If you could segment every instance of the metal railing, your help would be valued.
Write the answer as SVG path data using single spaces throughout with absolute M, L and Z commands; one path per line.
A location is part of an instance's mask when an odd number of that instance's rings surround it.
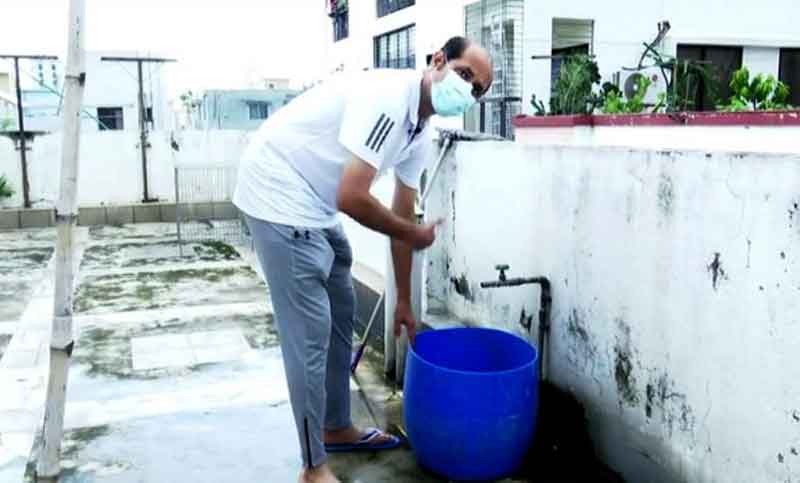
M 516 103 L 521 103 L 522 98 L 513 96 L 499 96 L 483 98 L 479 102 L 479 133 L 487 133 L 486 126 L 486 108 L 487 104 L 500 104 L 500 123 L 499 132 L 490 132 L 490 134 L 496 134 L 506 139 L 513 139 L 513 130 L 511 124 L 511 119 L 509 105 Z
M 216 219 L 213 209 L 214 204 L 231 201 L 236 182 L 237 167 L 227 164 L 198 164 L 194 165 L 177 165 L 174 170 L 176 213 L 176 227 L 179 250 L 182 257 L 184 242 L 218 241 L 233 245 L 243 245 L 248 243 L 249 237 L 244 223 L 240 216 L 236 219 Z

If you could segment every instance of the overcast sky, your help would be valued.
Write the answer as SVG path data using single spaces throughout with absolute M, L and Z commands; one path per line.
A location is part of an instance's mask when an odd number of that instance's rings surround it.
M 322 34 L 328 34 L 324 20 L 324 0 L 87 0 L 87 50 L 124 50 L 176 58 L 180 63 L 167 67 L 170 95 L 188 88 L 194 89 L 244 87 L 250 77 L 289 77 L 299 82 L 310 80 L 316 75 L 321 56 Z M 0 53 L 35 53 L 64 55 L 66 39 L 68 0 L 0 0 Z

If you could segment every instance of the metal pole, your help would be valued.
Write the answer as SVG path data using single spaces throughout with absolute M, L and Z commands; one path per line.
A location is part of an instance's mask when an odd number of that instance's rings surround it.
M 20 82 L 19 61 L 19 57 L 14 57 L 15 81 L 17 103 L 18 125 L 19 140 L 23 190 L 24 208 L 31 208 L 30 193 L 27 164 L 27 152 L 24 123 L 23 106 Z
M 179 256 L 183 256 L 182 244 L 181 231 L 181 210 L 180 205 L 179 182 L 179 170 L 177 166 L 174 169 L 175 201 L 176 219 L 177 236 L 179 249 Z
M 143 84 L 143 77 L 142 60 L 138 60 L 137 65 L 139 96 L 139 116 L 140 144 L 142 165 L 143 181 L 143 202 L 146 203 L 153 201 L 149 196 L 148 183 L 147 158 L 147 136 L 145 116 L 145 108 Z
M 136 62 L 138 71 L 139 105 L 139 115 L 140 145 L 142 162 L 143 184 L 143 202 L 147 202 L 158 201 L 155 199 L 151 199 L 149 195 L 147 168 L 147 157 L 148 135 L 145 117 L 146 112 L 144 98 L 142 63 L 147 62 L 156 62 L 161 63 L 170 62 L 174 62 L 174 59 L 155 58 L 145 57 L 109 57 L 103 56 L 100 61 L 125 62 Z
M 500 114 L 501 118 L 500 127 L 500 136 L 507 139 L 507 120 L 506 116 L 507 108 L 505 99 L 500 101 Z
M 78 216 L 77 201 L 80 143 L 80 116 L 85 84 L 85 0 L 70 0 L 68 50 L 65 74 L 65 95 L 60 182 L 60 194 L 56 206 L 57 236 L 55 266 L 55 291 L 50 341 L 48 382 L 47 387 L 42 446 L 36 466 L 37 477 L 54 477 L 60 473 L 60 453 L 63 434 L 65 403 L 68 371 L 74 345 L 72 305 L 77 270 L 74 234 Z
M 486 103 L 481 101 L 480 106 L 480 113 L 479 130 L 481 133 L 485 133 L 486 109 Z

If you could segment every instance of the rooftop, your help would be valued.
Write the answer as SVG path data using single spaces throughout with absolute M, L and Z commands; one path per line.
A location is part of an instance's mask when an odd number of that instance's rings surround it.
M 62 482 L 210 481 L 259 481 L 294 481 L 300 465 L 275 326 L 266 287 L 253 267 L 252 253 L 245 247 L 235 247 L 216 241 L 185 244 L 183 258 L 178 253 L 174 223 L 79 228 L 80 276 L 75 300 L 77 341 L 70 370 L 62 458 Z M 52 306 L 53 228 L 0 232 L 0 267 L 5 275 L 0 280 L 0 322 L 0 378 L 10 390 L 0 402 L 0 481 L 31 481 L 46 379 L 49 314 Z M 371 352 L 350 385 L 355 418 L 358 425 L 397 428 L 402 396 L 381 381 L 379 356 Z M 333 455 L 333 468 L 350 481 L 432 482 L 442 481 L 419 470 L 409 449 L 372 455 Z

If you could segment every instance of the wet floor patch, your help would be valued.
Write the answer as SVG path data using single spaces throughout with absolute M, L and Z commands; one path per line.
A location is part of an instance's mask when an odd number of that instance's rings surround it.
M 108 460 L 104 462 L 96 461 L 80 461 L 79 457 L 85 453 L 87 447 L 102 442 L 105 438 L 112 437 L 112 428 L 107 425 L 97 426 L 64 431 L 61 450 L 61 471 L 58 481 L 60 483 L 67 481 L 86 483 L 96 481 L 96 477 L 110 477 L 127 469 L 127 465 L 119 461 Z M 28 465 L 25 477 L 25 483 L 35 483 L 35 462 L 31 461 Z
M 69 431 L 65 436 L 65 449 L 62 459 L 63 471 L 58 483 L 123 482 L 167 482 L 190 481 L 194 483 L 245 482 L 265 481 L 282 482 L 295 481 L 299 466 L 297 451 L 292 441 L 295 437 L 290 409 L 287 404 L 215 409 L 199 412 L 187 412 L 130 420 L 111 425 Z
M 8 334 L 0 334 L 0 358 L 1 360 L 9 343 L 12 337 L 12 335 Z
M 88 327 L 82 330 L 77 342 L 73 356 L 75 365 L 83 366 L 85 374 L 89 376 L 105 376 L 121 379 L 156 379 L 168 376 L 185 375 L 206 368 L 205 364 L 134 371 L 131 346 L 131 340 L 135 338 L 180 334 L 202 331 L 240 329 L 250 348 L 258 350 L 278 346 L 277 332 L 272 321 L 272 315 L 265 313 L 252 313 L 250 314 L 232 314 L 225 317 L 201 317 L 190 319 L 173 318 L 166 320 L 144 321 L 139 324 L 111 325 L 103 327 Z
M 182 250 L 178 248 L 177 240 L 164 240 L 166 241 L 148 242 L 142 241 L 111 244 L 92 245 L 84 251 L 81 268 L 86 269 L 119 268 L 128 268 L 167 264 L 240 260 L 240 254 L 231 246 L 221 241 L 206 241 L 183 244 Z
M 6 237 L 0 237 L 0 321 L 6 321 L 15 320 L 20 317 L 33 291 L 41 280 L 44 271 L 53 255 L 54 247 L 33 247 L 10 249 L 5 248 Z
M 80 282 L 75 301 L 76 312 L 85 313 L 122 312 L 126 311 L 154 309 L 172 306 L 212 305 L 245 302 L 249 302 L 263 298 L 266 288 L 257 275 L 248 265 L 222 268 L 185 268 L 155 272 L 141 272 L 106 275 L 86 276 Z
M 11 274 L 15 271 L 24 271 L 45 268 L 53 254 L 54 249 L 50 247 L 32 247 L 30 248 L 8 249 L 0 249 L 0 273 Z
M 31 295 L 35 285 L 36 279 L 32 277 L 26 277 L 13 280 L 6 280 L 0 279 L 0 320 L 5 321 L 10 321 L 18 319 L 22 314 Z
M 333 471 L 344 482 L 374 483 L 436 483 L 449 481 L 422 469 L 418 466 L 411 451 L 401 449 L 368 454 L 338 454 L 330 457 L 330 464 Z
M 165 238 L 176 239 L 177 231 L 175 224 L 161 223 L 150 223 L 148 224 L 106 225 L 96 226 L 89 227 L 89 235 L 92 240 L 120 240 L 136 238 L 139 239 L 152 239 Z
M 241 360 L 250 350 L 239 328 L 208 331 L 196 331 L 180 334 L 138 337 L 131 339 L 132 363 L 134 371 L 168 368 L 173 367 L 188 367 L 206 364 L 214 364 Z
M 40 228 L 38 229 L 0 230 L 0 246 L 19 245 L 30 245 L 31 243 L 40 244 L 54 243 L 56 239 L 56 232 L 55 228 Z

